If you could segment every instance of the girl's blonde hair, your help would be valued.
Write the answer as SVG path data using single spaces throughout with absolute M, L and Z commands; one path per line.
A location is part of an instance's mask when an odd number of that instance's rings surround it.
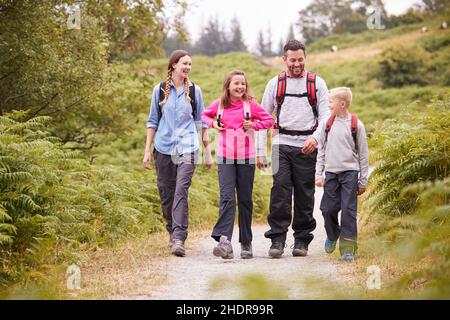
M 187 56 L 191 57 L 191 56 L 187 51 L 183 50 L 177 50 L 173 51 L 169 58 L 168 67 L 168 71 L 164 89 L 164 99 L 158 103 L 160 104 L 158 105 L 163 106 L 167 101 L 168 97 L 170 93 L 171 84 L 173 69 L 173 64 L 176 64 L 182 57 Z M 189 95 L 190 91 L 189 80 L 188 76 L 184 81 L 185 89 L 185 93 L 186 99 L 191 103 L 191 99 Z
M 230 97 L 229 88 L 233 76 L 239 75 L 243 76 L 245 80 L 246 86 L 245 92 L 243 96 L 243 100 L 249 101 L 255 99 L 250 95 L 249 91 L 250 93 L 248 82 L 244 72 L 239 70 L 233 70 L 227 75 L 223 83 L 221 98 L 220 100 L 222 108 L 226 108 L 229 106 L 230 102 Z
M 350 105 L 352 101 L 352 92 L 350 88 L 346 87 L 339 87 L 329 90 L 329 95 L 330 97 L 334 97 L 340 100 L 345 102 L 347 107 L 350 106 Z

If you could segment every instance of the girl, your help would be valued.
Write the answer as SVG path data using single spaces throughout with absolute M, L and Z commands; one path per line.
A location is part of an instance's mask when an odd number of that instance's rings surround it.
M 195 167 L 199 146 L 197 134 L 201 127 L 201 114 L 203 110 L 203 100 L 200 87 L 190 82 L 188 76 L 191 69 L 192 61 L 189 53 L 183 50 L 176 50 L 170 56 L 168 66 L 168 75 L 166 81 L 155 86 L 153 90 L 150 113 L 147 123 L 147 136 L 143 164 L 145 169 L 150 169 L 150 162 L 152 158 L 151 145 L 154 139 L 154 148 L 153 153 L 157 175 L 157 184 L 163 213 L 166 223 L 166 228 L 169 233 L 172 254 L 179 256 L 185 256 L 184 242 L 187 237 L 188 221 L 188 193 Z M 207 170 L 213 165 L 208 144 L 208 138 L 205 126 L 202 130 L 203 143 L 205 148 L 205 161 Z
M 217 152 L 218 158 L 218 171 L 220 191 L 220 200 L 219 217 L 211 236 L 220 243 L 214 247 L 213 254 L 229 260 L 234 257 L 231 242 L 236 211 L 235 204 L 235 193 L 237 192 L 239 215 L 239 241 L 241 245 L 241 258 L 252 258 L 252 233 L 251 229 L 252 209 L 252 195 L 255 167 L 255 148 L 253 131 L 271 127 L 274 123 L 273 118 L 250 96 L 247 80 L 243 71 L 231 71 L 224 80 L 221 98 L 213 103 L 202 115 L 202 121 L 209 126 L 219 130 L 219 136 Z

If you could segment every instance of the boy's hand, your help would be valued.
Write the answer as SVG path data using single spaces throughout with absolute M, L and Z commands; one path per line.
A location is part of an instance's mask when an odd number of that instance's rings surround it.
M 362 195 L 366 190 L 366 188 L 364 187 L 358 187 L 357 194 L 358 195 Z
M 248 120 L 243 120 L 243 126 L 245 130 L 251 129 L 252 127 L 252 121 Z
M 323 187 L 324 185 L 324 179 L 322 178 L 318 178 L 317 180 L 316 178 L 315 185 L 318 187 Z

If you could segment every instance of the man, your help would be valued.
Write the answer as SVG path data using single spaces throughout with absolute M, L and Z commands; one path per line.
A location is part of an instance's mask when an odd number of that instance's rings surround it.
M 272 115 L 275 111 L 277 121 L 272 144 L 272 160 L 273 168 L 279 167 L 273 173 L 273 183 L 270 200 L 270 212 L 268 218 L 270 229 L 265 233 L 265 237 L 270 238 L 272 242 L 268 255 L 273 258 L 280 258 L 284 252 L 287 230 L 292 221 L 295 242 L 292 254 L 296 256 L 306 256 L 309 244 L 313 238 L 312 232 L 316 226 L 316 222 L 313 216 L 315 184 L 315 171 L 318 137 L 319 132 L 315 130 L 319 122 L 326 121 L 330 114 L 328 106 L 328 89 L 322 78 L 306 71 L 306 50 L 304 45 L 296 40 L 289 40 L 284 47 L 283 60 L 286 66 L 286 71 L 268 82 L 261 105 Z M 259 131 L 258 136 L 257 161 L 258 168 L 262 169 L 266 167 L 266 147 L 267 131 Z M 292 220 L 292 189 L 294 193 L 294 212 Z

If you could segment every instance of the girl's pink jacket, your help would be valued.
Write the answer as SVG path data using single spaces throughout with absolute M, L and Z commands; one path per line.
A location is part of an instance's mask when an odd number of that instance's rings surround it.
M 229 106 L 224 109 L 221 122 L 226 130 L 220 131 L 216 153 L 219 158 L 238 159 L 244 159 L 255 158 L 256 154 L 254 136 L 254 130 L 269 129 L 275 122 L 271 115 L 265 111 L 265 109 L 252 99 L 250 102 L 250 107 L 251 115 L 250 119 L 253 123 L 252 128 L 244 132 L 243 123 L 245 118 L 244 113 L 244 108 L 243 99 L 235 101 L 231 100 Z M 210 127 L 213 127 L 213 123 L 216 119 L 219 104 L 219 100 L 216 100 L 203 112 L 201 117 L 203 122 Z

